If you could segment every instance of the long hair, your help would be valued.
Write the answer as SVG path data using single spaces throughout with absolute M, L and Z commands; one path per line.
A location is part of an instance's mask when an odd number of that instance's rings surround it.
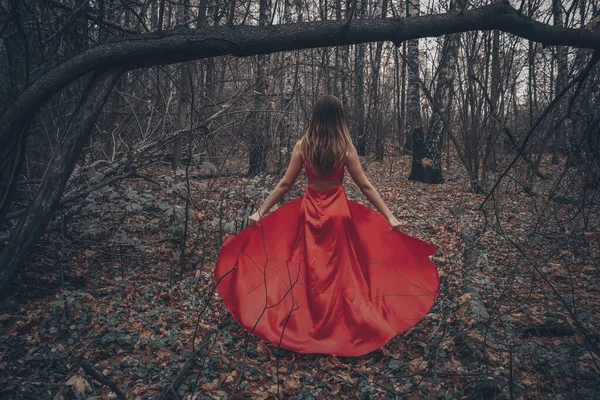
M 330 95 L 323 95 L 317 101 L 313 108 L 311 118 L 303 140 L 301 145 L 302 157 L 309 165 L 311 169 L 317 173 L 324 175 L 328 174 L 333 168 L 343 165 L 345 155 L 352 144 L 344 111 L 340 101 L 337 97 Z

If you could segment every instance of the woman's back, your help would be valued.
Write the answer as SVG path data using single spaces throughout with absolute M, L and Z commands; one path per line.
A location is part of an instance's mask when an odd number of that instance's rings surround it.
M 340 165 L 334 165 L 328 173 L 323 174 L 316 172 L 311 166 L 308 160 L 304 159 L 303 161 L 309 186 L 310 186 L 319 191 L 323 191 L 341 184 L 344 178 L 345 166 L 345 158 Z M 304 138 L 299 141 L 301 142 L 308 139 Z
M 343 165 L 333 168 L 329 173 L 325 175 L 321 175 L 313 171 L 309 163 L 305 161 L 304 164 L 308 181 L 308 185 L 319 191 L 323 191 L 336 186 L 342 183 L 344 176 L 345 169 Z

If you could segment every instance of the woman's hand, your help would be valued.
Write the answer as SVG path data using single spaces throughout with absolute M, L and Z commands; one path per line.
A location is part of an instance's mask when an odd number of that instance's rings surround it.
M 248 219 L 248 225 L 251 226 L 256 226 L 261 219 L 261 217 L 259 213 L 258 212 L 254 212 Z
M 401 224 L 397 219 L 396 217 L 392 215 L 388 219 L 388 221 L 392 230 L 398 232 L 402 231 L 401 230 Z

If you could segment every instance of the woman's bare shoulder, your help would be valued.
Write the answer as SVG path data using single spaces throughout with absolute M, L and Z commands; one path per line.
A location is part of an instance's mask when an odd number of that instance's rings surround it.
M 302 137 L 296 142 L 293 149 L 293 153 L 297 154 L 298 158 L 299 156 L 303 163 L 304 162 L 304 158 L 302 152 L 302 145 L 304 137 Z
M 346 151 L 345 157 L 346 159 L 354 157 L 358 155 L 357 152 L 357 151 L 353 143 L 351 141 Z

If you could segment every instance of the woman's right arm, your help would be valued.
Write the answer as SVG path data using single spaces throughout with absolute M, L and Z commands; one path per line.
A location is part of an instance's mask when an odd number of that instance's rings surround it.
M 375 188 L 367 178 L 363 170 L 355 147 L 351 145 L 346 158 L 346 166 L 351 177 L 363 194 L 377 210 L 380 213 L 388 220 L 392 229 L 399 232 L 401 226 L 399 222 L 389 209 Z
M 248 225 L 253 226 L 257 225 L 258 223 L 268 212 L 289 190 L 292 187 L 300 173 L 302 168 L 302 160 L 301 141 L 298 141 L 294 147 L 288 167 L 284 175 L 270 195 L 261 207 L 253 214 L 248 218 Z

